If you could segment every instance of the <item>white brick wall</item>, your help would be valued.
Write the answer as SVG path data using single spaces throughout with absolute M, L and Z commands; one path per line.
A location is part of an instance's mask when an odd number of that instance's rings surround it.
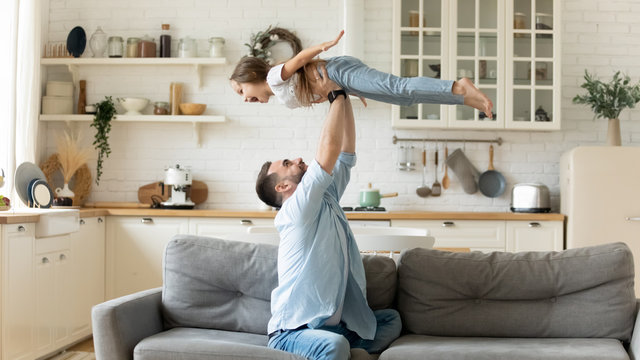
M 113 152 L 106 161 L 101 185 L 92 189 L 90 201 L 137 201 L 137 187 L 163 179 L 163 167 L 177 163 L 192 166 L 194 178 L 208 183 L 210 195 L 205 208 L 257 208 L 259 203 L 254 193 L 254 180 L 260 165 L 266 160 L 297 156 L 310 160 L 315 153 L 316 140 L 328 107 L 321 105 L 312 110 L 305 109 L 289 110 L 278 104 L 244 104 L 230 89 L 227 79 L 236 62 L 246 51 L 243 45 L 251 34 L 272 24 L 296 30 L 305 46 L 331 39 L 342 27 L 342 0 L 200 0 L 165 2 L 153 0 L 116 0 L 107 2 L 95 0 L 50 0 L 49 41 L 63 41 L 74 26 L 83 26 L 89 37 L 99 24 L 108 35 L 127 37 L 148 34 L 158 39 L 162 23 L 171 23 L 174 52 L 179 38 L 186 36 L 198 38 L 201 54 L 206 53 L 208 37 L 224 36 L 228 66 L 205 68 L 203 90 L 197 90 L 193 73 L 187 68 L 81 68 L 81 77 L 88 81 L 88 102 L 98 101 L 106 95 L 147 97 L 154 101 L 168 100 L 170 81 L 185 82 L 184 101 L 205 102 L 214 113 L 226 115 L 228 122 L 202 125 L 202 148 L 196 147 L 191 124 L 114 124 L 110 139 Z M 563 95 L 562 102 L 563 130 L 558 132 L 483 132 L 482 137 L 502 137 L 506 142 L 495 150 L 495 167 L 505 175 L 509 185 L 520 182 L 539 181 L 551 187 L 553 207 L 559 209 L 558 161 L 563 152 L 579 145 L 602 145 L 606 138 L 606 121 L 594 119 L 587 107 L 572 105 L 571 100 L 580 90 L 584 68 L 603 76 L 609 76 L 616 70 L 625 71 L 637 82 L 640 77 L 639 47 L 640 39 L 640 4 L 635 0 L 564 0 L 561 24 L 563 33 Z M 407 209 L 454 211 L 508 211 L 510 192 L 493 200 L 479 194 L 466 195 L 451 172 L 452 186 L 438 198 L 419 198 L 414 193 L 421 180 L 421 171 L 401 172 L 394 169 L 397 156 L 391 137 L 478 137 L 476 131 L 394 131 L 390 126 L 390 107 L 384 104 L 372 103 L 365 109 L 356 103 L 359 161 L 343 200 L 342 205 L 357 205 L 359 189 L 370 181 L 383 192 L 399 192 L 399 198 L 382 199 L 383 205 L 392 210 Z M 391 2 L 387 0 L 366 0 L 365 5 L 365 62 L 381 70 L 391 71 Z M 639 110 L 626 110 L 621 114 L 622 140 L 625 146 L 640 144 Z M 467 143 L 466 154 L 481 172 L 488 166 L 487 145 Z M 64 124 L 42 124 L 49 140 L 44 157 L 55 151 L 54 133 L 64 128 Z M 76 124 L 85 131 L 86 143 L 90 144 L 93 131 L 85 124 Z M 54 79 L 67 73 L 52 71 L 49 76 Z M 427 178 L 430 185 L 433 181 L 433 168 Z M 463 144 L 449 144 L 450 151 Z

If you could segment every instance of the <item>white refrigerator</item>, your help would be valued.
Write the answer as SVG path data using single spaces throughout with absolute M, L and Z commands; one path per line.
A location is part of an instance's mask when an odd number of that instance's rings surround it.
M 640 295 L 640 147 L 577 147 L 563 154 L 560 163 L 561 211 L 566 217 L 566 249 L 614 242 L 625 242 L 631 249 L 634 256 L 636 295 Z

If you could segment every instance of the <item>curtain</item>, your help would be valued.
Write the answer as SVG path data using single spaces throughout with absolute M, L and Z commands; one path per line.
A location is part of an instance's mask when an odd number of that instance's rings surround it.
M 0 33 L 0 44 L 6 44 L 7 53 L 0 58 L 0 168 L 4 170 L 4 185 L 0 190 L 0 194 L 11 197 L 13 207 L 20 203 L 15 190 L 14 176 L 16 167 L 24 161 L 36 162 L 36 142 L 38 131 L 38 120 L 40 97 L 40 62 L 42 41 L 41 36 L 41 0 L 4 0 L 0 20 L 3 27 Z

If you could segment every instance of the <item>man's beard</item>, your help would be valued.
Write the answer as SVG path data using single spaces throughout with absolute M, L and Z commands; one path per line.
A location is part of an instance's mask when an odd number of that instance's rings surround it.
M 304 171 L 299 174 L 295 175 L 291 175 L 284 178 L 283 180 L 289 180 L 295 183 L 295 184 L 299 184 L 300 183 L 303 176 L 306 172 L 307 171 Z

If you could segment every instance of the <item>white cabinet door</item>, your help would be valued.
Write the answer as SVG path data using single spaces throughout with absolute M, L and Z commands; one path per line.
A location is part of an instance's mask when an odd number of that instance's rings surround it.
M 214 237 L 224 239 L 244 241 L 250 241 L 247 230 L 250 226 L 274 226 L 273 219 L 253 218 L 189 218 L 189 233 L 193 235 Z
M 111 299 L 151 288 L 162 286 L 162 262 L 165 246 L 175 234 L 188 234 L 188 217 L 120 217 L 114 216 L 107 219 L 106 236 L 106 262 L 107 266 L 106 273 L 106 298 Z
M 0 239 L 1 243 L 0 252 L 1 277 L 0 282 L 0 308 L 1 336 L 0 349 L 3 360 L 28 359 L 34 359 L 34 344 L 33 337 L 35 314 L 35 281 L 33 261 L 35 224 L 13 224 L 0 226 Z
M 70 319 L 72 315 L 74 294 L 73 287 L 75 281 L 73 270 L 73 256 L 70 246 L 70 234 L 64 235 L 35 239 L 35 255 L 34 259 L 36 278 L 35 282 L 37 295 L 35 308 L 36 320 L 36 351 L 38 356 L 46 354 L 69 343 L 70 330 Z
M 526 251 L 559 251 L 563 249 L 563 234 L 564 230 L 562 221 L 506 221 L 507 240 L 506 249 L 511 252 Z
M 475 250 L 488 252 L 493 251 L 505 251 L 505 221 L 481 220 L 392 220 L 392 226 L 397 227 L 406 227 L 425 228 L 429 230 L 429 235 L 435 237 L 435 242 L 434 247 L 457 248 L 468 248 L 473 251 Z
M 104 301 L 105 297 L 105 224 L 104 217 L 81 218 L 79 231 L 71 234 L 71 248 L 74 254 L 73 271 L 73 297 L 69 299 L 72 304 L 72 313 L 69 319 L 71 336 L 75 340 L 91 334 L 91 307 Z

